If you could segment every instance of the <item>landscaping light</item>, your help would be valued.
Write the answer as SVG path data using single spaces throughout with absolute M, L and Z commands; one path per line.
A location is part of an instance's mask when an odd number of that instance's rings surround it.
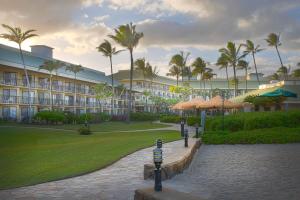
M 183 118 L 181 120 L 181 137 L 184 137 L 184 123 L 185 125 Z
M 159 139 L 156 141 L 157 148 L 161 148 L 160 149 L 162 148 L 162 141 L 163 140 Z
M 162 156 L 162 152 L 161 148 L 155 148 L 153 151 L 153 159 L 155 166 L 156 167 L 154 171 L 155 177 L 154 176 L 155 181 L 154 190 L 157 191 L 162 191 L 161 173 L 161 164 L 163 160 Z
M 185 147 L 188 147 L 188 140 L 189 134 L 188 133 L 188 129 L 185 129 L 184 131 L 184 135 Z

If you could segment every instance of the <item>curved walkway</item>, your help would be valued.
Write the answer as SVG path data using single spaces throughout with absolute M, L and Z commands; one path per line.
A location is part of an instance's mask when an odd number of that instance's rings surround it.
M 122 200 L 126 200 L 133 199 L 135 189 L 145 187 L 153 186 L 153 180 L 144 180 L 143 177 L 144 164 L 152 162 L 152 154 L 153 146 L 136 152 L 121 159 L 107 168 L 85 175 L 67 179 L 45 183 L 32 186 L 0 191 L 0 200 L 15 199 L 68 199 L 86 199 L 93 200 L 91 199 L 109 200 L 113 199 Z M 167 143 L 163 145 L 163 152 L 165 157 L 170 157 L 175 154 L 179 153 L 180 149 L 184 149 L 183 140 Z

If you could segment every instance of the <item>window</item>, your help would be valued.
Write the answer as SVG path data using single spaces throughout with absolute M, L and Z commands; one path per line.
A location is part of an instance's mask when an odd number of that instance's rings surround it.
M 10 72 L 4 72 L 3 75 L 4 83 L 8 85 L 17 85 L 17 78 L 16 73 Z
M 65 105 L 71 106 L 74 105 L 74 97 L 72 96 L 65 96 Z
M 31 75 L 28 75 L 29 82 L 31 87 L 34 87 L 33 78 Z M 23 86 L 28 86 L 27 82 L 26 75 L 23 75 L 22 82 L 23 82 Z
M 48 89 L 49 87 L 49 83 L 48 78 L 39 78 L 38 83 L 39 81 L 39 87 L 44 89 Z
M 63 82 L 62 81 L 54 80 L 52 82 L 52 88 L 53 90 L 62 91 L 63 89 Z
M 29 107 L 22 107 L 21 110 L 21 120 L 24 121 L 24 120 L 28 120 L 29 116 Z M 34 114 L 34 108 L 31 108 L 31 116 L 35 115 Z
M 34 103 L 34 99 L 35 95 L 34 96 L 34 91 L 32 91 L 31 90 L 30 95 L 29 97 L 29 92 L 27 91 L 23 91 L 22 96 L 22 103 L 27 104 L 29 104 L 30 101 L 32 105 Z
M 48 97 L 50 97 L 49 93 L 43 92 L 39 92 L 38 94 L 38 98 L 39 104 L 45 105 L 49 105 L 50 103 L 50 98 Z
M 70 82 L 66 82 L 65 85 L 65 90 L 67 91 L 74 92 L 74 83 Z
M 16 116 L 17 112 L 17 108 L 15 107 L 3 107 L 3 114 L 2 114 L 4 119 L 9 120 L 16 120 L 17 118 L 17 114 Z
M 62 94 L 54 94 L 52 95 L 53 99 L 53 105 L 62 105 L 63 103 L 63 98 Z
M 16 103 L 17 101 L 17 90 L 15 89 L 3 89 L 3 103 Z

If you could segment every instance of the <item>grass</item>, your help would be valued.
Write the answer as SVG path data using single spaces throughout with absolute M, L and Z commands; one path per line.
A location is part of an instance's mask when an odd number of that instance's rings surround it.
M 88 136 L 79 135 L 76 131 L 42 129 L 38 128 L 24 128 L 17 126 L 15 127 L 1 127 L 0 140 L 0 189 L 4 189 L 30 185 L 74 176 L 98 170 L 139 149 L 152 146 L 157 138 L 161 138 L 164 142 L 181 139 L 177 131 L 158 131 L 128 132 L 124 133 L 118 132 L 104 133 L 98 132 Z M 101 125 L 94 129 L 103 131 L 112 130 L 116 130 L 141 129 L 146 127 L 146 123 L 133 123 L 129 125 L 118 123 L 110 123 L 103 126 L 100 130 Z M 147 127 L 154 128 L 148 124 Z
M 124 122 L 103 122 L 105 123 L 95 124 L 90 124 L 91 130 L 95 132 L 106 132 L 119 131 L 138 130 L 151 129 L 168 127 L 168 125 L 161 124 L 149 122 L 134 122 L 129 124 Z M 54 125 L 37 125 L 29 124 L 31 125 L 12 123 L 4 123 L 0 125 L 1 128 L 1 125 L 6 126 L 17 126 L 22 127 L 26 126 L 26 127 L 47 128 L 61 129 L 70 130 L 77 130 L 82 126 L 84 125 L 80 124 L 74 124 Z
M 300 142 L 300 128 L 275 127 L 275 128 L 258 129 L 252 130 L 248 130 L 233 132 L 225 132 L 215 131 L 207 132 L 203 135 L 202 139 L 205 144 L 274 144 L 295 143 Z

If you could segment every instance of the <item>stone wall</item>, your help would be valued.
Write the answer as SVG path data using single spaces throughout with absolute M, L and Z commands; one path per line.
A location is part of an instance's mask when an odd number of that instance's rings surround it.
M 201 145 L 201 141 L 199 140 L 197 140 L 190 149 L 184 156 L 173 162 L 164 164 L 162 165 L 161 170 L 162 180 L 170 179 L 174 176 L 178 174 L 183 172 L 190 164 L 192 160 L 195 153 L 200 146 Z M 154 179 L 154 171 L 155 167 L 154 164 L 145 164 L 144 167 L 144 179 Z

